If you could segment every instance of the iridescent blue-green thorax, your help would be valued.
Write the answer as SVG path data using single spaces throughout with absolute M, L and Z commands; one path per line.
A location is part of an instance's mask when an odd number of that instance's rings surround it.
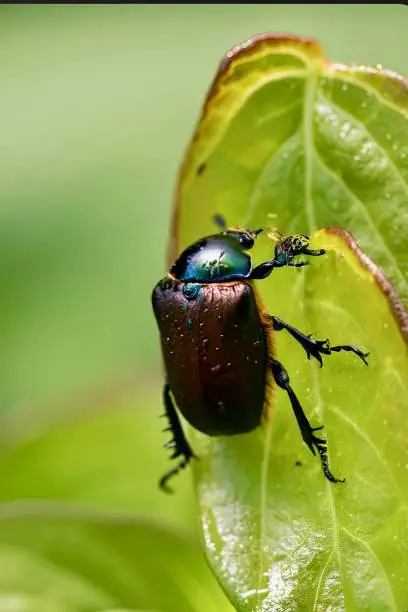
M 183 251 L 169 272 L 176 278 L 182 281 L 207 283 L 229 281 L 248 277 L 252 269 L 251 258 L 245 251 L 243 246 L 234 235 L 223 235 L 217 234 L 199 240 Z

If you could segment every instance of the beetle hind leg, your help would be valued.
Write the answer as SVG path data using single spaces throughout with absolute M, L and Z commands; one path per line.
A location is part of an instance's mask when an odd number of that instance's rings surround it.
M 290 380 L 287 372 L 283 365 L 275 359 L 271 358 L 270 365 L 276 384 L 287 392 L 303 439 L 306 444 L 313 455 L 316 455 L 316 449 L 319 454 L 323 472 L 326 478 L 333 483 L 344 482 L 344 479 L 337 479 L 331 472 L 329 466 L 327 452 L 327 441 L 316 436 L 315 432 L 323 429 L 323 426 L 312 428 L 295 393 L 290 385 Z
M 168 417 L 169 425 L 162 431 L 171 431 L 173 436 L 171 440 L 164 445 L 165 448 L 170 448 L 174 449 L 170 459 L 181 457 L 177 465 L 165 473 L 159 482 L 159 488 L 168 493 L 173 492 L 167 485 L 168 481 L 182 469 L 186 467 L 190 461 L 195 456 L 185 436 L 173 402 L 170 393 L 170 384 L 166 382 L 163 389 L 163 399 L 165 408 L 165 412 L 164 416 Z
M 287 330 L 290 335 L 304 348 L 308 358 L 313 357 L 319 362 L 321 367 L 323 364 L 322 355 L 329 355 L 333 352 L 347 351 L 353 353 L 357 356 L 368 366 L 367 358 L 369 353 L 363 351 L 357 347 L 350 345 L 341 345 L 331 346 L 329 340 L 314 340 L 311 335 L 306 335 L 287 323 L 275 316 L 268 315 L 273 327 L 275 331 Z

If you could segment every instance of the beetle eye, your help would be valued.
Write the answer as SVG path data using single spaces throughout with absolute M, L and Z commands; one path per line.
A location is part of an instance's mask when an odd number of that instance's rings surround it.
M 239 237 L 240 243 L 244 248 L 249 249 L 253 247 L 254 245 L 254 237 L 249 234 L 245 233 L 241 233 L 240 238 Z
M 241 232 L 240 237 L 240 242 L 245 248 L 249 249 L 253 247 L 255 242 L 256 237 L 264 230 L 260 228 L 255 230 L 248 229 L 245 231 Z

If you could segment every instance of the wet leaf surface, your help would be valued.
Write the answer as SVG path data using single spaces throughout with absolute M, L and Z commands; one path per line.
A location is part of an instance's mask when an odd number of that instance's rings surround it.
M 283 331 L 275 333 L 276 357 L 286 366 L 293 386 L 313 426 L 324 425 L 332 471 L 347 482 L 334 485 L 324 479 L 319 462 L 303 443 L 285 391 L 274 389 L 268 424 L 248 435 L 212 439 L 191 431 L 192 446 L 200 458 L 194 469 L 207 557 L 216 575 L 238 610 L 402 610 L 408 608 L 408 590 L 404 574 L 408 555 L 407 520 L 408 484 L 408 359 L 406 339 L 407 321 L 403 305 L 408 303 L 407 265 L 408 197 L 407 83 L 400 77 L 377 68 L 339 66 L 326 62 L 317 44 L 303 39 L 262 37 L 231 52 L 222 65 L 210 92 L 182 170 L 170 254 L 213 229 L 211 214 L 222 213 L 230 225 L 275 226 L 285 234 L 312 231 L 312 248 L 326 247 L 327 255 L 313 259 L 307 269 L 281 269 L 256 284 L 267 310 L 309 335 L 336 344 L 353 344 L 370 352 L 368 367 L 352 353 L 338 353 L 324 358 L 324 367 L 307 360 L 304 350 Z M 253 251 L 256 264 L 272 256 L 274 244 L 261 234 Z M 333 225 L 349 229 L 373 265 L 346 234 L 314 229 Z M 403 299 L 398 301 L 376 265 L 381 266 Z
M 286 234 L 334 225 L 345 228 L 353 234 L 362 249 L 383 269 L 398 291 L 404 303 L 408 304 L 408 261 L 406 257 L 408 221 L 408 82 L 399 75 L 379 68 L 340 65 L 327 62 L 318 44 L 305 38 L 267 36 L 250 41 L 230 52 L 222 63 L 208 96 L 192 143 L 185 158 L 181 179 L 176 230 L 184 241 L 191 238 L 194 230 L 189 212 L 193 208 L 195 227 L 211 229 L 210 213 L 221 211 L 233 222 L 248 225 L 264 225 L 270 222 L 267 215 L 274 214 L 274 223 Z

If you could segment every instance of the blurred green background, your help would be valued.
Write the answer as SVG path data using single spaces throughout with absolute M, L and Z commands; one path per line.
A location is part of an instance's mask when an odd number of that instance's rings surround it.
M 402 5 L 174 5 L 79 5 L 75 6 L 5 5 L 0 6 L 0 122 L 0 185 L 1 391 L 0 420 L 2 501 L 36 498 L 70 500 L 145 516 L 190 535 L 196 541 L 194 504 L 188 476 L 184 473 L 176 482 L 177 496 L 167 497 L 157 491 L 157 479 L 168 466 L 167 453 L 160 446 L 168 438 L 160 433 L 161 391 L 162 380 L 158 336 L 150 305 L 150 293 L 156 281 L 163 275 L 174 187 L 182 156 L 197 119 L 201 103 L 223 53 L 251 35 L 269 30 L 316 37 L 325 46 L 327 57 L 339 62 L 376 63 L 408 75 L 408 9 Z

